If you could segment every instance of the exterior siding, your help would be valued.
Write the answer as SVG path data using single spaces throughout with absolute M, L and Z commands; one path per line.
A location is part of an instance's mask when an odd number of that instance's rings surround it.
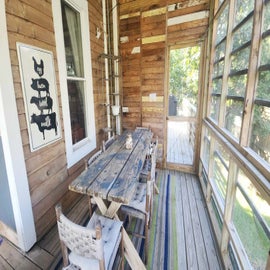
M 68 184 L 81 172 L 84 167 L 84 160 L 83 160 L 68 170 L 67 167 L 64 136 L 59 140 L 37 151 L 31 152 L 29 142 L 25 109 L 22 90 L 16 44 L 18 42 L 48 50 L 53 53 L 58 96 L 59 111 L 61 120 L 62 134 L 64 133 L 62 119 L 61 92 L 59 84 L 58 70 L 52 11 L 51 1 L 27 0 L 12 0 L 6 2 L 6 9 L 8 36 L 13 78 L 22 139 L 32 204 L 37 236 L 38 240 L 48 231 L 55 222 L 55 212 L 54 208 L 55 204 L 61 200 L 63 201 L 63 207 L 72 207 L 78 195 L 68 191 Z M 89 1 L 89 10 L 91 50 L 93 73 L 93 85 L 96 117 L 97 145 L 100 145 L 102 138 L 100 130 L 103 126 L 105 113 L 100 110 L 99 105 L 98 81 L 100 74 L 100 68 L 98 64 L 98 55 L 103 52 L 103 38 L 97 40 L 95 36 L 95 30 L 102 20 L 102 9 L 100 1 Z

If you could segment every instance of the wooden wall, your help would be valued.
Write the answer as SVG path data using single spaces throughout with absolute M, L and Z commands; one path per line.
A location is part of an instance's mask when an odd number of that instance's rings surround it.
M 123 129 L 129 129 L 138 126 L 150 126 L 158 137 L 162 147 L 164 137 L 166 110 L 166 52 L 169 44 L 178 44 L 190 38 L 197 39 L 203 37 L 207 24 L 207 19 L 194 21 L 168 27 L 168 18 L 181 15 L 186 12 L 191 13 L 209 9 L 207 0 L 182 1 L 177 10 L 168 12 L 166 5 L 177 4 L 171 1 L 159 0 L 140 0 L 134 1 L 120 0 L 120 33 L 123 79 L 123 105 L 129 107 L 129 112 L 123 115 Z M 51 0 L 6 0 L 6 10 L 8 35 L 13 76 L 17 106 L 30 191 L 36 229 L 38 240 L 42 237 L 55 222 L 54 205 L 61 200 L 64 208 L 71 207 L 78 197 L 75 193 L 68 192 L 68 184 L 82 171 L 84 164 L 83 160 L 71 168 L 67 169 L 64 138 L 48 146 L 34 152 L 30 151 L 29 141 L 23 95 L 21 84 L 16 46 L 16 42 L 32 45 L 52 52 L 54 57 L 54 64 L 56 71 L 56 75 L 60 116 L 62 123 L 62 115 L 61 92 L 59 81 L 55 39 L 54 32 Z M 104 50 L 103 37 L 96 39 L 96 27 L 102 28 L 102 1 L 89 1 L 89 10 L 91 49 L 92 61 L 97 143 L 98 147 L 104 137 L 102 130 L 106 121 L 106 107 L 99 104 L 104 103 L 105 98 L 100 89 L 101 68 L 99 56 Z M 188 29 L 191 29 L 190 34 L 186 34 Z
M 180 2 L 169 0 L 152 0 L 148 1 L 140 0 L 134 1 L 120 0 L 120 50 L 122 59 L 123 71 L 123 106 L 129 107 L 129 112 L 124 114 L 123 119 L 123 129 L 132 129 L 138 126 L 143 126 L 150 127 L 159 138 L 159 161 L 164 163 L 163 157 L 164 139 L 166 138 L 167 86 L 167 50 L 169 46 L 191 44 L 203 40 L 208 26 L 208 22 L 209 0 L 185 0 Z
M 64 134 L 62 139 L 48 146 L 34 152 L 30 151 L 29 141 L 26 118 L 24 103 L 19 70 L 19 66 L 16 47 L 16 42 L 20 42 L 41 48 L 52 52 L 54 57 L 54 64 L 56 71 L 59 109 L 62 129 L 63 127 L 62 117 L 61 92 L 59 82 L 58 69 L 52 11 L 51 0 L 6 0 L 6 10 L 8 35 L 13 77 L 21 132 L 26 165 L 36 230 L 38 239 L 42 237 L 55 222 L 55 214 L 54 205 L 62 199 L 63 207 L 71 207 L 78 197 L 74 192 L 68 192 L 68 184 L 80 173 L 84 166 L 83 160 L 68 170 L 65 151 L 65 147 Z M 96 119 L 97 143 L 99 146 L 102 139 L 100 130 L 103 126 L 104 119 L 106 112 L 99 105 L 102 98 L 98 92 L 98 81 L 100 77 L 100 66 L 98 63 L 98 55 L 103 52 L 103 38 L 96 39 L 96 27 L 101 25 L 102 19 L 102 14 L 101 1 L 89 1 L 90 34 L 93 72 L 94 95 Z

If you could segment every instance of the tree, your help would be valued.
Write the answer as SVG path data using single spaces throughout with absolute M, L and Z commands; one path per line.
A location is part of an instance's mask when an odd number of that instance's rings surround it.
M 190 47 L 178 49 L 170 50 L 170 69 L 169 84 L 170 82 L 169 94 L 175 97 L 177 101 L 178 105 L 182 103 L 183 99 L 188 99 L 191 104 L 197 106 L 198 84 L 199 67 L 200 59 L 200 46 L 193 46 L 195 47 Z

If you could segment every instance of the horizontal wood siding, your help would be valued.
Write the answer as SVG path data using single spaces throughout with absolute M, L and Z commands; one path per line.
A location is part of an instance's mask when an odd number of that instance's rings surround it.
M 64 201 L 64 207 L 71 208 L 78 197 L 78 195 L 68 191 L 68 184 L 80 173 L 83 168 L 84 164 L 83 160 L 68 170 L 65 149 L 65 145 L 64 138 L 48 146 L 34 152 L 30 152 L 30 148 L 24 102 L 19 69 L 16 42 L 20 42 L 41 48 L 47 50 L 52 51 L 54 59 L 54 65 L 56 73 L 56 78 L 60 119 L 62 123 L 62 115 L 61 94 L 57 66 L 57 60 L 52 11 L 51 1 L 27 0 L 10 0 L 6 2 L 6 10 L 8 34 L 11 62 L 19 120 L 29 184 L 37 237 L 39 239 L 56 223 L 54 205 L 61 200 Z M 93 73 L 94 100 L 95 104 L 97 141 L 100 146 L 102 138 L 101 129 L 106 121 L 106 113 L 105 109 L 100 107 L 100 102 L 103 98 L 100 94 L 98 84 L 100 77 L 100 65 L 98 62 L 98 57 L 103 51 L 103 38 L 96 39 L 96 27 L 101 27 L 102 17 L 102 10 L 100 1 L 89 1 L 90 34 L 91 42 L 91 49 Z M 61 126 L 63 130 L 63 122 Z
M 121 55 L 122 73 L 123 81 L 122 79 L 123 97 L 123 105 L 129 108 L 129 113 L 123 115 L 123 121 L 122 121 L 124 129 L 133 129 L 137 126 L 141 126 L 141 47 L 140 40 L 141 36 L 140 29 L 140 16 L 136 16 L 129 18 L 120 20 L 120 47 Z M 124 40 L 124 37 L 128 37 L 128 40 Z

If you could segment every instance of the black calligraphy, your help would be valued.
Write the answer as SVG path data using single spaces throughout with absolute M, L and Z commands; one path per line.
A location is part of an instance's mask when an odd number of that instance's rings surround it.
M 29 104 L 34 104 L 40 112 L 38 116 L 35 113 L 31 115 L 31 124 L 37 124 L 38 130 L 43 134 L 43 140 L 45 140 L 45 130 L 49 130 L 54 129 L 55 131 L 55 135 L 57 135 L 57 128 L 56 113 L 52 112 L 53 104 L 53 100 L 50 96 L 50 90 L 49 83 L 47 79 L 42 77 L 44 74 L 44 63 L 41 58 L 39 64 L 35 58 L 36 57 L 32 57 L 34 64 L 34 69 L 35 73 L 40 77 L 38 78 L 32 78 L 31 88 L 37 92 L 39 96 L 32 96 Z M 47 109 L 47 115 L 42 113 Z

